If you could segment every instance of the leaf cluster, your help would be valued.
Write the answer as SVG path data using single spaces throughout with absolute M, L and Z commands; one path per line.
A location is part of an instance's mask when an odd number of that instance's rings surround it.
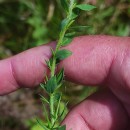
M 56 75 L 55 75 L 49 79 L 47 77 L 45 83 L 40 85 L 42 86 L 41 87 L 46 90 L 47 93 L 50 94 L 54 93 L 54 91 L 55 91 L 62 85 L 64 77 L 64 69 L 61 69 L 59 73 Z

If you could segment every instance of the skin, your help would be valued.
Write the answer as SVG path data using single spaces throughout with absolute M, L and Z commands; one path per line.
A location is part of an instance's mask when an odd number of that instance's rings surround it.
M 65 67 L 65 75 L 67 80 L 80 84 L 87 85 L 96 86 L 101 86 L 101 90 L 87 98 L 71 110 L 65 119 L 62 124 L 67 124 L 67 130 L 73 129 L 74 130 L 129 130 L 130 128 L 129 121 L 130 123 L 130 82 L 129 78 L 130 72 L 130 37 L 124 37 L 102 36 L 82 36 L 74 39 L 72 43 L 65 48 L 73 52 L 73 55 L 63 61 L 58 67 Z M 38 47 L 29 50 L 21 53 L 13 57 L 0 61 L 0 95 L 4 95 L 14 91 L 20 88 L 20 86 L 29 87 L 35 86 L 39 84 L 43 80 L 46 73 L 48 73 L 45 61 L 51 57 L 50 46 L 55 48 L 55 44 L 51 43 L 51 44 Z

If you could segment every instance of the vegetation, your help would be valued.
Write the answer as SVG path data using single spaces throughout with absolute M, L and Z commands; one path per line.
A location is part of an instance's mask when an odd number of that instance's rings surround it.
M 61 21 L 66 15 L 65 11 L 61 6 L 60 0 L 4 0 L 0 0 L 0 58 L 2 59 L 18 53 L 32 47 L 47 43 L 52 40 L 59 39 L 59 30 L 60 32 L 59 26 Z M 85 34 L 105 34 L 121 36 L 130 36 L 130 26 L 129 22 L 130 16 L 130 0 L 114 0 L 110 2 L 109 0 L 97 0 L 96 9 L 90 12 L 86 13 L 82 12 L 78 18 L 74 25 L 78 24 L 83 25 L 88 25 L 92 27 L 85 29 Z M 68 88 L 63 96 L 63 100 L 70 100 L 69 107 L 74 104 L 73 99 L 77 99 L 78 103 L 80 101 L 93 91 L 93 90 L 81 86 L 73 87 L 73 84 L 67 85 L 71 83 L 66 83 Z M 88 3 L 84 0 L 78 0 L 78 3 Z M 33 126 L 31 122 L 30 124 L 29 126 Z M 64 109 L 63 105 L 60 106 Z M 81 96 L 78 95 L 83 95 Z

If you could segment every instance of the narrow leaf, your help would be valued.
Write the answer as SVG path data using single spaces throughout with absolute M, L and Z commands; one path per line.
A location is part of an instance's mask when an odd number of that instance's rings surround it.
M 46 83 L 48 80 L 48 76 L 46 74 L 45 79 Z
M 77 36 L 81 36 L 86 34 L 88 32 L 84 31 L 75 31 L 77 32 L 68 33 L 65 35 L 66 37 L 73 38 Z
M 58 130 L 66 130 L 66 125 L 59 127 Z
M 50 62 L 46 60 L 45 60 L 47 67 L 50 68 Z
M 51 49 L 52 54 L 53 56 L 55 52 L 54 51 L 52 47 Z
M 54 75 L 53 77 L 49 79 L 47 83 L 44 85 L 47 92 L 49 93 L 53 93 L 57 86 L 57 84 L 56 77 Z
M 72 32 L 65 34 L 65 37 L 74 37 L 76 34 L 76 32 Z
M 62 117 L 65 112 L 66 109 L 69 102 L 67 102 L 64 106 L 64 108 L 60 115 L 58 116 L 61 117 Z
M 45 61 L 49 69 L 51 69 L 53 59 L 51 57 L 50 60 L 47 61 L 46 59 Z
M 54 97 L 54 102 L 56 102 L 60 100 L 61 94 L 59 93 L 55 93 L 53 99 Z
M 95 6 L 87 4 L 80 4 L 75 6 L 77 7 L 75 8 L 79 8 L 81 10 L 86 11 L 90 11 L 96 8 Z
M 72 38 L 64 37 L 62 44 L 62 46 L 66 46 L 71 43 L 73 39 Z
M 73 19 L 77 18 L 78 16 L 78 14 L 74 12 L 73 11 L 70 18 Z
M 40 95 L 42 101 L 47 102 L 45 103 L 49 104 L 49 102 L 44 96 Z
M 40 126 L 45 130 L 49 130 L 44 124 L 43 122 L 37 119 L 36 120 L 39 125 Z
M 40 87 L 45 90 L 45 88 L 44 83 L 43 85 L 41 82 Z
M 65 26 L 69 24 L 70 20 L 66 18 L 67 19 L 62 20 L 60 29 L 62 29 L 60 30 L 64 29 Z
M 60 93 L 60 97 L 59 97 L 57 106 L 55 115 L 57 116 L 59 112 L 60 108 L 61 99 L 61 95 Z
M 73 24 L 75 20 L 70 20 L 68 24 L 67 23 L 67 28 L 68 28 Z
M 49 119 L 49 116 L 47 110 L 47 109 L 43 103 L 42 103 L 45 114 L 45 115 L 47 122 L 47 123 L 50 129 L 51 123 Z
M 60 83 L 61 85 L 62 80 L 63 82 L 64 76 L 64 71 L 63 67 L 57 75 L 56 76 L 58 86 Z
M 56 53 L 56 57 L 58 60 L 62 60 L 70 56 L 71 54 L 72 56 L 72 52 L 68 50 L 62 49 L 64 50 L 60 50 Z
M 74 26 L 70 28 L 70 30 L 77 31 L 87 31 L 85 30 L 91 26 Z

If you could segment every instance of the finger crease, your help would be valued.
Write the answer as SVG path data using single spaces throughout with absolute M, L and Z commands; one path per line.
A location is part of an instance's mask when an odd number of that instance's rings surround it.
M 90 130 L 95 130 L 86 120 L 80 113 L 80 116 L 86 125 Z
M 10 64 L 11 72 L 13 78 L 17 86 L 17 88 L 20 88 L 20 84 L 17 80 L 15 74 L 14 68 L 12 60 L 10 60 Z
M 112 59 L 109 67 L 105 78 L 104 79 L 102 83 L 103 85 L 108 83 L 109 82 L 109 78 L 111 74 L 111 70 L 113 66 L 114 60 L 115 62 L 116 57 L 112 57 L 114 58 Z

